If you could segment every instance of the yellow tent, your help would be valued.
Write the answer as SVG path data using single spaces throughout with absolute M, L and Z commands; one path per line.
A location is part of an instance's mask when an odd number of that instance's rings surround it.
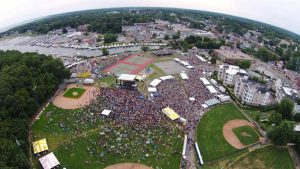
M 47 139 L 43 139 L 33 142 L 33 146 L 34 154 L 35 154 L 48 150 L 48 146 L 46 140 Z
M 165 108 L 162 110 L 164 114 L 166 114 L 171 120 L 175 120 L 181 117 L 174 111 L 174 110 L 169 107 Z

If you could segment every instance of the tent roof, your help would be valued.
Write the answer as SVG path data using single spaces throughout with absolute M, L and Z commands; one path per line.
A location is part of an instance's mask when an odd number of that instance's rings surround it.
M 35 154 L 48 150 L 48 146 L 45 138 L 34 142 L 33 141 L 33 146 L 34 154 Z
M 210 85 L 210 82 L 205 78 L 200 78 L 200 79 L 203 83 L 205 85 Z
M 219 93 L 217 91 L 213 86 L 209 85 L 210 86 L 206 86 L 207 88 L 210 92 L 212 94 Z
M 59 165 L 60 165 L 59 161 L 58 161 L 53 152 L 50 153 L 43 157 L 39 159 L 40 162 L 44 169 L 51 169 Z
M 136 77 L 136 75 L 128 74 L 121 74 L 121 75 L 118 79 L 118 80 L 125 81 L 134 81 Z
M 104 115 L 108 116 L 111 112 L 111 110 L 104 109 L 101 114 Z
M 189 78 L 188 77 L 186 73 L 180 73 L 181 78 L 185 80 Z
M 148 90 L 148 92 L 157 92 L 157 89 L 153 87 L 149 87 Z
M 174 79 L 174 77 L 170 75 L 166 76 L 164 76 L 160 77 L 161 80 L 165 80 Z
M 162 82 L 160 81 L 162 80 L 156 79 L 154 79 L 150 84 L 150 86 L 155 87 Z
M 174 111 L 174 110 L 169 107 L 167 107 L 162 110 L 164 114 L 166 114 L 171 120 L 175 120 L 181 117 Z

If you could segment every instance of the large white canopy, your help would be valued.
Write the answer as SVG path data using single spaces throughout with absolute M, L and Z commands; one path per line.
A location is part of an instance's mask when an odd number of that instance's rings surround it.
M 206 86 L 208 90 L 209 90 L 211 94 L 214 94 L 219 93 L 217 91 L 213 86 L 209 85 L 210 86 Z
M 161 80 L 157 79 L 154 79 L 149 85 L 153 87 L 155 87 L 161 83 Z
M 157 92 L 157 89 L 154 87 L 149 87 L 148 90 L 148 92 Z
M 87 79 L 84 79 L 84 82 L 82 83 L 87 84 L 94 84 L 94 79 L 89 79 L 91 78 Z
M 59 165 L 60 165 L 59 161 L 58 161 L 53 152 L 50 153 L 43 157 L 39 159 L 39 160 L 41 164 L 44 169 L 51 169 Z
M 185 80 L 188 79 L 189 79 L 186 73 L 182 72 L 183 73 L 180 73 L 181 78 Z
M 165 80 L 174 79 L 174 77 L 170 75 L 166 76 L 163 76 L 159 78 L 164 81 Z
M 118 80 L 125 81 L 135 81 L 136 75 L 128 74 L 121 74 L 121 75 L 118 79 Z
M 101 114 L 107 116 L 111 113 L 111 110 L 104 109 Z
M 205 85 L 210 85 L 210 82 L 205 78 L 200 78 L 200 79 L 203 83 Z

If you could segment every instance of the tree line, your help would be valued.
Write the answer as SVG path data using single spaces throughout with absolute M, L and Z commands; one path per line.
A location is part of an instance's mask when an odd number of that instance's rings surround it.
M 28 122 L 33 116 L 42 103 L 47 99 L 54 94 L 58 87 L 64 80 L 70 76 L 70 72 L 66 69 L 61 61 L 44 55 L 40 55 L 36 53 L 25 53 L 23 54 L 17 51 L 0 51 L 0 132 L 0 168 L 30 168 L 30 164 L 28 159 L 30 144 L 28 141 L 28 135 L 29 129 Z

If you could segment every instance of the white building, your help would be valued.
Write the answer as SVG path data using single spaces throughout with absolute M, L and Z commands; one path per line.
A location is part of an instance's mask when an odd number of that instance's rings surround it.
M 259 105 L 269 105 L 271 102 L 271 94 L 267 88 L 254 81 L 248 80 L 241 78 L 237 78 L 234 89 L 234 93 L 236 97 L 246 104 L 258 106 Z
M 218 80 L 223 81 L 223 84 L 229 86 L 233 86 L 235 83 L 236 79 L 238 76 L 248 78 L 247 73 L 245 70 L 241 69 L 237 66 L 229 65 L 221 65 L 219 66 L 218 75 Z

